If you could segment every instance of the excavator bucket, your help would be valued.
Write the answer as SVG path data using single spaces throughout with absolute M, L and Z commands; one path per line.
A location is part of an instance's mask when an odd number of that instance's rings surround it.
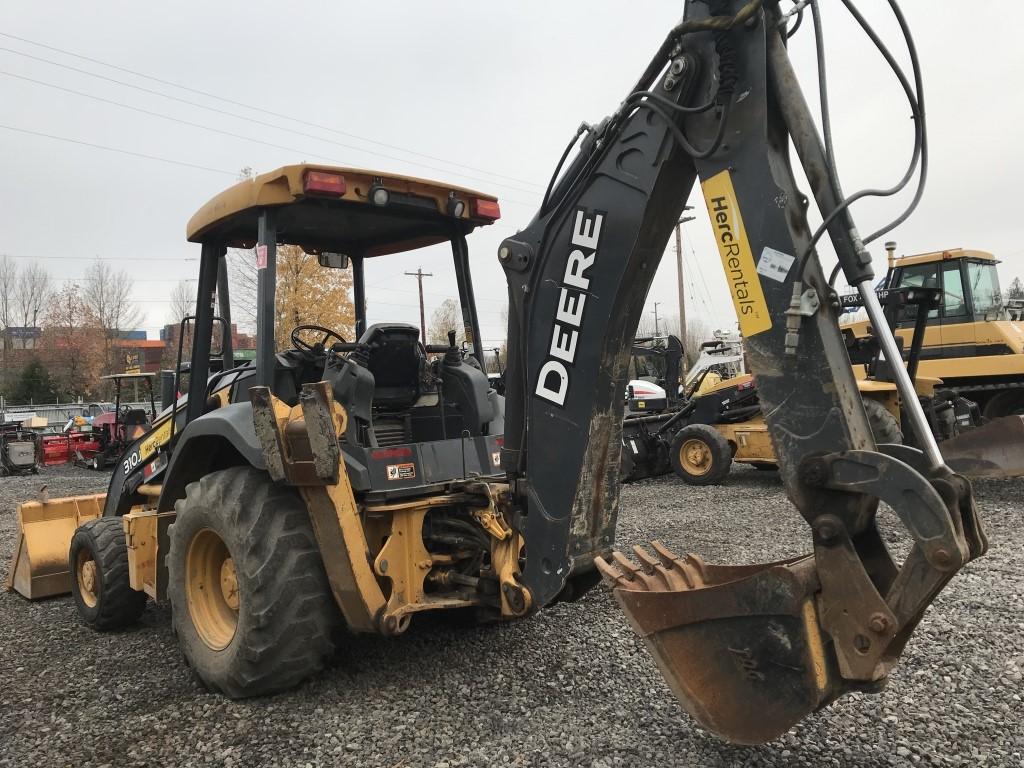
M 1016 415 L 994 419 L 982 426 L 965 432 L 940 444 L 940 450 L 949 467 L 956 472 L 969 477 L 999 477 L 1003 478 L 1024 476 L 1024 416 Z
M 693 554 L 680 558 L 656 541 L 652 543 L 656 558 L 640 547 L 633 548 L 639 564 L 615 551 L 610 562 L 598 557 L 597 564 L 636 632 L 642 636 L 668 682 L 688 713 L 706 729 L 736 744 L 761 744 L 783 733 L 808 714 L 829 703 L 846 689 L 831 648 L 820 632 L 815 597 L 819 587 L 812 555 L 763 565 L 737 566 L 708 565 Z
M 18 506 L 17 513 L 19 526 L 12 560 L 5 582 L 6 589 L 16 591 L 30 600 L 69 593 L 71 589 L 71 578 L 68 557 L 71 540 L 78 526 L 101 515 L 106 494 L 93 495 L 27 502 Z

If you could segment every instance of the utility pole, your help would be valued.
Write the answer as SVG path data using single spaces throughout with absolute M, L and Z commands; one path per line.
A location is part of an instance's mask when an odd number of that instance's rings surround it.
M 408 276 L 413 276 L 417 278 L 419 294 L 420 324 L 421 324 L 421 341 L 425 346 L 427 342 L 425 321 L 424 298 L 422 278 L 433 276 L 432 273 L 424 273 L 420 267 L 416 272 L 405 272 L 404 274 Z
M 654 308 L 653 312 L 655 320 L 655 325 L 654 334 L 656 338 L 660 335 L 659 330 L 659 324 L 658 307 L 661 302 L 656 302 L 654 304 Z
M 680 339 L 683 344 L 684 369 L 687 355 L 686 342 L 686 316 L 682 242 L 682 224 L 694 220 L 694 216 L 683 216 L 677 223 L 675 230 L 677 265 L 678 299 Z M 693 210 L 693 206 L 684 206 L 684 211 Z

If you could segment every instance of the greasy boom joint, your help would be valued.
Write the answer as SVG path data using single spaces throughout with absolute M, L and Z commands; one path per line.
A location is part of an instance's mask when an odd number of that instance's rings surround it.
M 577 343 L 590 281 L 586 273 L 595 263 L 598 245 L 604 214 L 597 213 L 589 215 L 587 209 L 577 209 L 572 230 L 571 245 L 572 249 L 568 257 L 561 283 L 551 335 L 549 358 L 540 368 L 535 389 L 535 395 L 563 407 L 569 386 L 570 372 L 576 357 Z

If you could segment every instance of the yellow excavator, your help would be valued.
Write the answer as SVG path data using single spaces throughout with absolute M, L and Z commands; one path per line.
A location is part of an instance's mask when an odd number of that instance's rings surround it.
M 687 711 L 708 731 L 738 743 L 763 743 L 850 691 L 880 691 L 926 609 L 950 578 L 988 547 L 969 482 L 946 467 L 903 367 L 894 376 L 921 448 L 875 444 L 813 243 L 828 229 L 848 284 L 858 286 L 888 360 L 899 356 L 872 287 L 871 263 L 796 80 L 785 45 L 794 22 L 771 0 L 691 1 L 615 113 L 581 130 L 559 164 L 537 215 L 498 249 L 510 293 L 504 420 L 481 371 L 452 344 L 436 357 L 409 325 L 370 326 L 348 341 L 329 328 L 283 357 L 273 349 L 276 246 L 286 242 L 320 255 L 324 268 L 340 268 L 393 250 L 449 240 L 457 263 L 466 263 L 465 233 L 497 212 L 492 198 L 448 185 L 320 166 L 292 166 L 246 181 L 216 196 L 192 218 L 187 235 L 202 247 L 190 388 L 179 431 L 161 450 L 144 458 L 131 447 L 120 465 L 144 469 L 89 507 L 68 499 L 85 521 L 73 534 L 68 551 L 72 590 L 81 618 L 98 629 L 123 626 L 137 618 L 148 595 L 170 600 L 175 633 L 191 668 L 210 688 L 238 698 L 291 687 L 317 671 L 344 632 L 400 635 L 420 612 L 472 608 L 482 620 L 521 619 L 558 601 L 577 599 L 604 578 Z M 779 562 L 725 567 L 674 553 L 657 542 L 631 559 L 615 551 L 624 390 L 634 331 L 666 243 L 697 181 L 702 187 L 786 493 L 811 530 L 811 553 Z M 208 376 L 215 290 L 227 247 L 255 245 L 259 270 L 257 355 L 254 367 Z M 902 565 L 892 560 L 874 522 L 880 500 L 891 506 L 915 543 Z M 791 141 L 827 225 L 815 236 L 805 218 L 806 199 L 790 170 Z M 909 96 L 919 136 L 924 127 L 919 77 Z M 30 501 L 20 511 L 43 514 L 47 505 Z M 30 571 L 35 543 L 25 534 Z M 158 455 L 167 463 L 146 475 Z

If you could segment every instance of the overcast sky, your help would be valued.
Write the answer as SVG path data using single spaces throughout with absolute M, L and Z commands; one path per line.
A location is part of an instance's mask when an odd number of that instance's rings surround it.
M 96 256 L 131 272 L 151 336 L 166 320 L 169 293 L 178 280 L 196 276 L 198 247 L 184 242 L 185 222 L 203 202 L 230 184 L 242 166 L 261 172 L 304 159 L 411 174 L 477 188 L 501 198 L 502 221 L 470 237 L 484 341 L 501 341 L 505 283 L 495 257 L 497 243 L 530 220 L 557 158 L 581 121 L 596 122 L 617 106 L 683 8 L 679 0 L 519 2 L 205 2 L 186 0 L 163 6 L 131 2 L 0 2 L 4 22 L 0 35 L 0 250 L 25 262 L 40 258 L 57 280 L 78 280 Z M 918 212 L 892 235 L 906 254 L 963 245 L 997 253 L 1004 285 L 1024 271 L 1018 204 L 1024 159 L 1017 143 L 1022 111 L 1024 2 L 988 0 L 982 13 L 954 0 L 904 0 L 923 64 L 932 157 L 928 187 Z M 909 109 L 885 64 L 836 1 L 823 2 L 836 147 L 844 190 L 892 184 L 901 175 L 912 144 Z M 428 313 L 446 297 L 457 295 L 448 250 L 435 248 L 375 262 L 368 270 L 370 319 L 418 322 L 415 280 L 401 273 L 420 267 L 435 274 L 425 281 Z M 702 202 L 695 197 L 697 220 L 685 227 L 688 310 L 714 329 L 736 325 Z M 663 316 L 676 316 L 675 262 L 671 245 L 647 302 Z M 812 37 L 807 23 L 793 41 L 792 55 L 809 101 L 816 107 Z M 858 5 L 901 58 L 907 60 L 886 1 L 862 0 Z M 860 232 L 870 232 L 897 211 L 904 199 L 855 206 Z M 136 154 L 119 153 L 23 132 L 30 131 Z M 884 253 L 879 242 L 872 249 L 878 271 L 884 271 Z

